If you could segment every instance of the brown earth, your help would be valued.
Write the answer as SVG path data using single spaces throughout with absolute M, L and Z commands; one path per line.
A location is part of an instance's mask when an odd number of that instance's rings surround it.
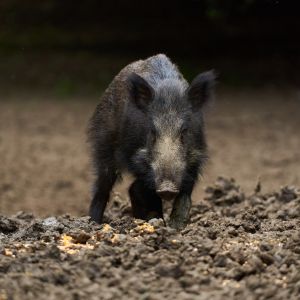
M 207 189 L 206 199 L 192 208 L 191 222 L 180 234 L 164 225 L 162 220 L 153 219 L 146 223 L 140 220 L 134 220 L 127 214 L 130 210 L 127 202 L 117 196 L 113 197 L 107 215 L 107 224 L 99 225 L 89 221 L 89 217 L 74 218 L 67 215 L 42 219 L 35 218 L 30 214 L 20 213 L 12 217 L 0 216 L 0 299 L 193 299 L 299 299 L 300 285 L 300 190 L 287 187 L 270 194 L 262 194 L 258 185 L 252 196 L 246 197 L 234 181 L 219 178 L 215 184 Z
M 292 187 L 279 188 L 285 184 L 300 186 L 299 92 L 295 91 L 280 91 L 268 90 L 240 92 L 221 91 L 214 109 L 209 112 L 207 128 L 211 158 L 202 181 L 193 194 L 194 202 L 190 224 L 180 234 L 164 226 L 161 220 L 152 220 L 148 223 L 131 219 L 125 185 L 117 187 L 106 213 L 106 225 L 97 225 L 85 217 L 89 200 L 89 188 L 91 180 L 87 147 L 84 134 L 87 121 L 97 102 L 76 99 L 72 101 L 61 101 L 49 99 L 7 98 L 0 105 L 0 300 L 20 299 L 227 299 L 299 299 L 300 287 L 300 191 Z M 236 178 L 242 189 L 232 180 L 220 178 L 213 184 L 219 175 Z M 210 186 L 204 194 L 203 186 Z M 59 214 L 72 213 L 75 217 Z
M 12 96 L 8 98 L 2 97 L 0 104 L 0 212 L 8 215 L 21 210 L 45 216 L 55 214 L 69 213 L 77 215 L 85 215 L 88 208 L 91 177 L 85 133 L 86 124 L 95 107 L 96 102 L 83 99 L 75 99 L 61 101 L 45 97 Z M 260 178 L 264 191 L 271 191 L 287 184 L 300 186 L 300 120 L 299 116 L 300 106 L 299 90 L 277 90 L 273 89 L 238 91 L 233 92 L 225 91 L 219 92 L 214 108 L 207 113 L 207 131 L 211 158 L 205 171 L 203 180 L 194 193 L 193 198 L 196 203 L 203 197 L 203 186 L 213 183 L 218 176 L 234 177 L 241 185 L 246 192 L 251 192 Z M 125 197 L 128 180 L 124 185 L 116 189 Z

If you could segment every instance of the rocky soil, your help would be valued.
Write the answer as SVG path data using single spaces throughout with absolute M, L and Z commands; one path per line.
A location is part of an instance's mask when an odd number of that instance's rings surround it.
M 293 187 L 284 187 L 273 193 L 263 194 L 259 183 L 252 195 L 245 195 L 233 179 L 219 178 L 214 185 L 207 188 L 205 199 L 195 204 L 192 209 L 190 223 L 181 233 L 165 226 L 162 220 L 154 219 L 147 222 L 131 219 L 129 203 L 117 194 L 113 197 L 107 212 L 105 224 L 99 225 L 90 221 L 89 217 L 53 216 L 43 219 L 21 212 L 9 217 L 0 215 L 0 299 L 169 299 L 299 299 L 300 289 L 300 190 Z

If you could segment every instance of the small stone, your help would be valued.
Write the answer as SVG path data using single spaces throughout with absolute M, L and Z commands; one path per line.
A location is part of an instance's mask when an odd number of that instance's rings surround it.
M 151 218 L 148 222 L 149 224 L 156 228 L 164 226 L 164 220 L 162 219 L 153 218 L 152 220 Z
M 57 217 L 51 217 L 44 219 L 42 223 L 45 226 L 50 227 L 54 227 L 59 225 L 59 223 L 56 218 Z
M 70 233 L 70 235 L 73 239 L 73 242 L 76 243 L 82 244 L 86 244 L 86 243 L 91 237 L 92 236 L 84 231 L 82 231 L 78 232 Z
M 264 263 L 267 265 L 270 265 L 274 263 L 274 258 L 269 254 L 264 252 L 260 252 L 258 255 L 259 257 L 263 262 Z

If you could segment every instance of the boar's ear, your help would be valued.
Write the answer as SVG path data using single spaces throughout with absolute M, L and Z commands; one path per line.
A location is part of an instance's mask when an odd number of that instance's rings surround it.
M 149 85 L 147 81 L 140 76 L 135 73 L 131 73 L 128 78 L 127 80 L 129 88 L 130 95 L 132 100 L 134 101 L 138 108 L 143 109 L 143 110 L 147 108 L 148 104 L 150 104 L 153 99 L 154 95 L 154 91 L 152 87 Z
M 201 73 L 197 76 L 195 78 L 190 85 L 190 86 L 187 91 L 187 95 L 189 100 L 191 103 L 194 110 L 200 110 L 212 97 L 213 92 L 213 88 L 215 85 L 216 73 L 212 70 L 202 73 Z

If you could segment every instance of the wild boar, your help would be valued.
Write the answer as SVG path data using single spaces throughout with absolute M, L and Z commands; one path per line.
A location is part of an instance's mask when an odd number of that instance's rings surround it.
M 140 219 L 163 218 L 162 201 L 173 200 L 173 208 L 170 216 L 169 225 L 177 229 L 183 228 L 188 223 L 191 204 L 191 194 L 194 186 L 207 158 L 207 148 L 204 129 L 203 109 L 211 98 L 215 81 L 215 75 L 213 71 L 201 73 L 189 85 L 177 68 L 166 55 L 160 54 L 144 60 L 140 60 L 127 65 L 113 80 L 104 93 L 90 121 L 88 129 L 88 139 L 91 145 L 93 162 L 96 175 L 93 192 L 93 197 L 89 212 L 92 219 L 100 223 L 113 186 L 116 180 L 124 171 L 128 171 L 135 176 L 135 180 L 129 189 L 133 216 Z

